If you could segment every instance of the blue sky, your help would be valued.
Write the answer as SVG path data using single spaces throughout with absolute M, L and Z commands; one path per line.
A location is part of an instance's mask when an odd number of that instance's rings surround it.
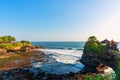
M 105 38 L 112 39 L 116 39 L 114 40 L 120 41 L 120 34 L 119 30 L 120 24 L 120 0 L 0 0 L 0 36 L 8 35 L 12 35 L 16 37 L 18 41 L 19 40 L 23 40 L 38 41 L 86 41 L 89 36 L 93 35 L 97 36 L 99 40 L 101 40 Z

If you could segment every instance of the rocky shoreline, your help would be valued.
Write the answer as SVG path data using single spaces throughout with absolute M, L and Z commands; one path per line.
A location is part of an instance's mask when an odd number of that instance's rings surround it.
M 77 76 L 75 75 L 78 75 L 74 73 L 66 74 L 59 75 L 53 74 L 47 74 L 44 72 L 38 72 L 38 73 L 36 76 L 35 73 L 28 69 L 13 69 L 15 70 L 1 72 L 0 74 L 0 76 L 1 74 L 0 79 L 7 80 L 24 80 L 22 79 L 27 80 L 67 80 L 65 79 L 72 80 L 77 80 Z
M 78 80 L 82 79 L 83 80 L 87 80 L 86 77 L 86 75 L 91 75 L 93 78 L 97 76 L 97 74 L 103 74 L 104 73 L 104 69 L 105 71 L 108 67 L 106 66 L 102 67 L 100 67 L 104 65 L 102 65 L 98 67 L 98 70 L 102 70 L 102 73 L 101 72 L 95 73 L 91 73 L 80 71 L 76 73 L 69 72 L 71 73 L 67 74 L 55 74 L 47 73 L 42 71 L 38 68 L 31 68 L 33 67 L 27 65 L 30 65 L 31 63 L 27 64 L 24 64 L 24 66 L 20 66 L 16 68 L 7 69 L 1 70 L 0 75 L 0 80 L 24 80 L 22 79 L 27 80 Z M 46 56 L 44 53 L 44 52 L 37 51 L 36 53 L 38 54 L 33 53 L 36 55 L 34 55 L 36 57 L 33 57 L 33 55 L 30 56 L 28 57 L 31 62 L 33 62 L 33 63 L 39 61 L 37 62 L 41 61 L 42 63 L 42 59 Z M 18 63 L 19 65 L 19 60 Z M 15 66 L 14 64 L 13 67 Z M 59 70 L 59 67 L 58 68 Z
M 94 78 L 99 74 L 93 73 L 85 73 L 81 72 L 77 73 L 71 73 L 71 72 L 68 74 L 62 74 L 60 75 L 56 74 L 52 74 L 39 71 L 37 74 L 33 73 L 35 72 L 28 68 L 22 68 L 18 69 L 14 69 L 9 71 L 0 72 L 0 80 L 81 80 L 79 79 L 83 80 L 87 80 L 86 75 L 90 75 Z
M 77 56 L 71 54 L 74 52 L 69 53 L 69 55 L 65 53 L 59 54 L 62 52 L 56 53 L 55 52 L 51 54 L 48 51 L 46 55 L 44 51 L 38 51 L 45 48 L 41 46 L 40 47 L 28 46 L 21 47 L 20 49 L 16 50 L 10 50 L 0 49 L 1 53 L 4 53 L 5 51 L 4 57 L 1 57 L 0 60 L 0 80 L 81 80 L 87 80 L 87 77 L 88 75 L 92 77 L 93 78 L 97 78 L 95 77 L 99 75 L 101 76 L 108 75 L 111 80 L 115 78 L 115 70 L 117 70 L 117 62 L 119 54 L 118 54 L 119 52 L 117 48 L 117 43 L 113 41 L 111 41 L 105 40 L 101 42 L 97 41 L 94 37 L 90 37 L 86 43 L 84 48 L 82 58 L 81 55 L 80 53 L 79 56 L 77 52 Z M 66 74 L 53 74 L 52 71 L 50 70 L 55 70 L 53 69 L 48 70 L 53 67 L 54 65 L 58 72 L 59 68 L 62 69 L 59 65 L 65 66 L 66 64 L 61 62 L 63 60 L 64 62 L 64 58 L 69 58 L 67 59 L 66 60 L 71 63 L 67 63 L 67 65 L 72 66 L 71 62 L 74 63 L 78 62 L 77 61 L 82 63 L 86 66 L 82 69 L 84 70 L 80 70 L 80 64 L 77 66 L 79 67 L 79 71 L 77 72 L 72 72 L 72 71 Z M 46 72 L 41 70 L 41 66 L 45 67 L 49 72 Z M 71 67 L 75 70 L 76 69 L 78 70 L 78 68 L 75 67 L 75 68 Z M 63 69 L 63 70 L 67 70 L 68 66 L 65 67 L 67 68 Z M 52 61 L 52 65 L 50 66 L 49 63 L 51 63 Z M 71 61 L 71 59 L 74 60 L 76 61 Z M 43 63 L 44 65 L 44 66 L 40 64 Z M 91 45 L 92 43 L 92 46 L 89 46 L 89 44 Z M 73 54 L 76 54 L 76 50 L 75 53 Z M 57 67 L 55 66 L 56 64 L 57 66 Z M 70 69 L 72 68 L 70 67 L 69 67 Z M 100 45 L 103 44 L 105 45 Z M 81 59 L 78 58 L 80 58 L 81 56 Z M 74 66 L 76 66 L 75 64 Z M 48 65 L 49 67 L 47 67 Z M 44 64 L 45 63 L 47 64 Z
M 24 58 L 21 59 L 23 60 L 14 60 L 14 63 L 17 63 L 15 64 L 11 64 L 11 68 L 9 65 L 4 66 L 4 67 L 3 69 L 1 65 L 0 71 L 1 69 L 0 74 L 0 80 L 24 80 L 22 79 L 27 80 L 67 80 L 65 79 L 72 80 L 77 80 L 78 75 L 83 72 L 74 73 L 70 72 L 69 74 L 56 74 L 46 73 L 42 71 L 38 68 L 33 68 L 29 65 L 31 65 L 31 63 L 38 62 L 42 62 L 42 59 L 46 56 L 43 52 L 39 51 L 36 51 L 29 54 L 33 54 L 35 55 L 31 55 L 24 60 Z M 23 63 L 23 65 L 21 65 L 20 64 Z M 29 62 L 30 60 L 32 62 Z M 18 66 L 18 64 L 20 65 L 20 66 Z M 46 59 L 45 61 L 47 61 Z M 27 60 L 27 64 L 26 62 Z M 28 60 L 29 58 L 29 61 Z M 59 67 L 58 68 L 59 70 Z

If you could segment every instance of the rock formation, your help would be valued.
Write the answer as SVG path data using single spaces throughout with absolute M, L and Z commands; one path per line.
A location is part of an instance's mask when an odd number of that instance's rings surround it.
M 24 46 L 22 47 L 21 47 L 20 51 L 29 52 L 30 52 L 34 49 L 36 48 L 33 46 Z
M 117 68 L 118 55 L 119 51 L 117 47 L 117 43 L 116 42 L 112 40 L 113 41 L 108 41 L 107 39 L 101 42 L 98 41 L 96 37 L 93 36 L 89 38 L 84 47 L 83 53 L 82 57 L 80 61 L 85 65 L 84 70 L 86 72 L 97 72 L 97 71 L 96 67 L 97 68 L 100 63 L 101 65 L 101 63 L 114 69 L 115 71 Z
M 43 46 L 36 46 L 36 49 L 45 49 L 45 47 Z
M 5 54 L 7 51 L 7 49 L 3 49 L 5 48 L 1 49 L 0 50 L 0 55 Z

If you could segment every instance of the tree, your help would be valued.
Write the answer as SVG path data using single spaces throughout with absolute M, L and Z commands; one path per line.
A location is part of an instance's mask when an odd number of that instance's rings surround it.
M 88 41 L 98 41 L 96 37 L 94 36 L 90 36 L 88 39 Z
M 12 36 L 6 36 L 8 40 L 9 43 L 12 42 L 16 41 L 16 38 Z
M 2 39 L 3 41 L 1 42 L 6 43 L 8 42 L 7 36 L 3 36 Z
M 32 43 L 31 42 L 26 40 L 23 40 L 19 42 L 23 44 L 23 46 L 30 46 Z
M 0 37 L 0 43 L 4 42 L 3 41 L 2 37 Z
M 19 41 L 22 43 L 26 43 L 31 44 L 31 42 L 26 40 Z
M 99 42 L 95 36 L 92 36 L 88 38 L 88 40 L 85 45 L 85 49 L 89 52 L 96 53 L 104 53 L 105 49 L 105 46 L 101 43 Z
M 8 35 L 10 36 L 4 36 L 0 37 L 0 42 L 3 43 L 10 43 L 16 41 L 16 38 L 12 36 Z

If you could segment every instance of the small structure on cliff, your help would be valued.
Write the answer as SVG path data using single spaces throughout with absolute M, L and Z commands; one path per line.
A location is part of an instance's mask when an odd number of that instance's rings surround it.
M 106 39 L 100 42 L 103 43 L 106 47 L 107 51 L 109 49 L 110 50 L 119 51 L 119 48 L 118 50 L 117 45 L 118 43 L 113 40 L 110 41 Z
M 92 37 L 89 37 L 87 42 L 85 44 L 82 57 L 80 61 L 85 65 L 84 70 L 86 72 L 97 72 L 97 69 L 96 69 L 101 63 L 114 69 L 115 70 L 117 69 L 118 53 L 119 49 L 118 51 L 117 44 L 117 42 L 113 41 L 114 40 L 110 41 L 106 39 L 104 41 L 100 42 L 99 42 L 95 36 L 90 36 Z

